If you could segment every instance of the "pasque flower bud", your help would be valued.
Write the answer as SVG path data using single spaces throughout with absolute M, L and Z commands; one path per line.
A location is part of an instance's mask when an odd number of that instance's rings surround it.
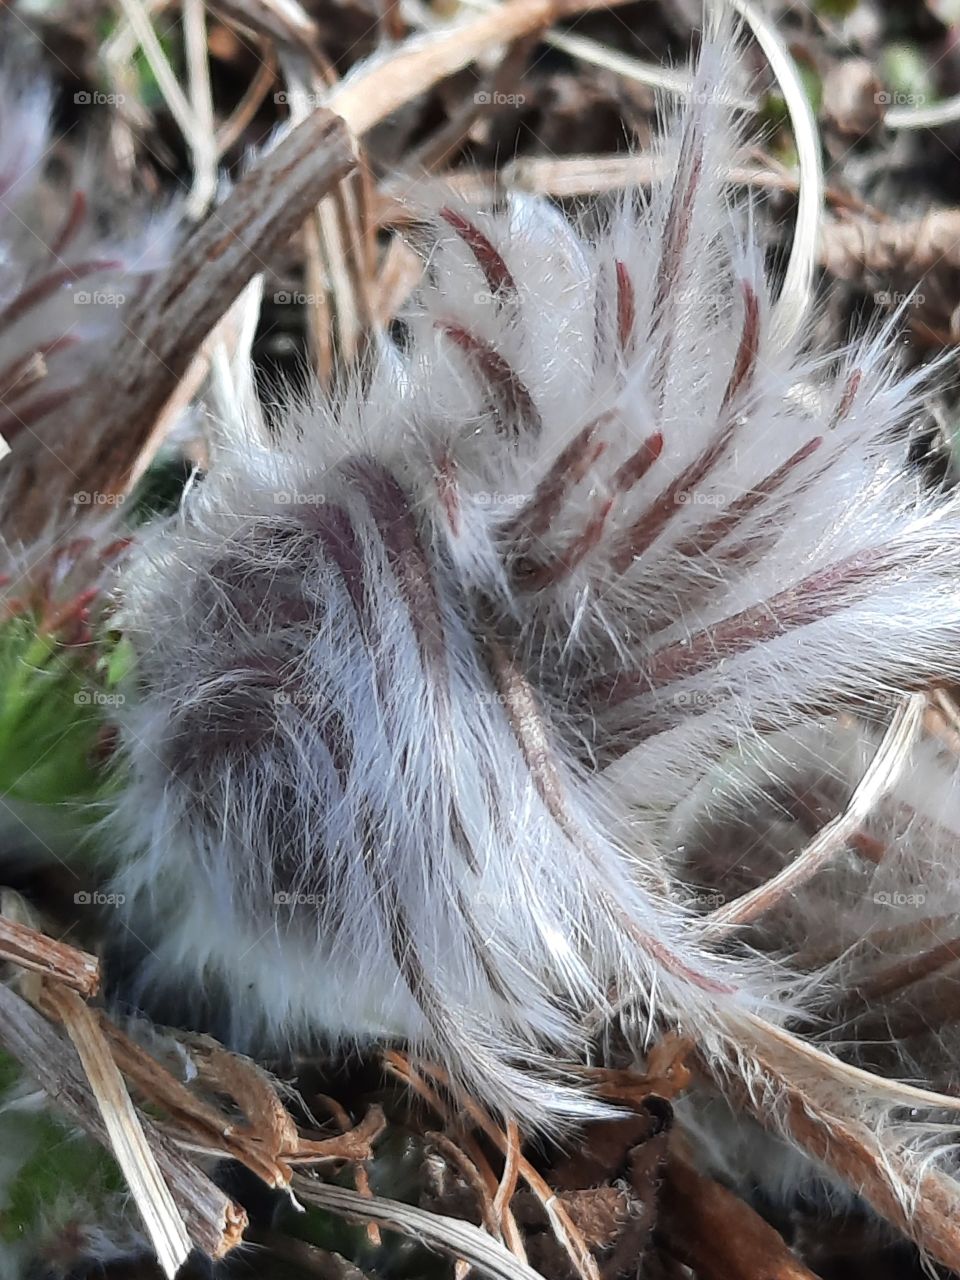
M 793 1008 L 798 986 L 784 965 L 710 936 L 667 838 L 672 811 L 720 757 L 746 740 L 957 673 L 957 501 L 926 495 L 904 464 L 920 379 L 896 377 L 885 337 L 829 359 L 808 357 L 772 333 L 770 289 L 750 219 L 728 206 L 721 179 L 732 136 L 712 77 L 717 49 L 710 50 L 692 106 L 662 144 L 669 176 L 647 202 L 629 200 L 597 231 L 579 230 L 546 203 L 517 196 L 492 212 L 450 203 L 436 211 L 426 282 L 401 345 L 387 348 L 369 378 L 336 400 L 289 411 L 278 439 L 229 438 L 178 514 L 143 537 L 124 575 L 119 623 L 138 654 L 136 684 L 119 715 L 127 779 L 114 824 L 129 858 L 120 882 L 153 953 L 146 978 L 220 991 L 236 1041 L 250 1044 L 399 1038 L 437 1060 L 487 1104 L 534 1126 L 591 1110 L 551 1064 L 578 1055 L 617 1000 L 632 1000 L 691 1031 L 709 1055 L 725 1055 L 737 1020 Z

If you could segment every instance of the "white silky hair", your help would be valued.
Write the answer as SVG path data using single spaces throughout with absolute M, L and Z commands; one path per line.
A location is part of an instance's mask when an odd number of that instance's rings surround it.
M 957 854 L 960 837 L 960 777 L 949 749 L 931 739 L 915 741 L 896 781 L 823 870 L 781 899 L 748 929 L 745 940 L 811 979 L 805 996 L 806 1034 L 827 1050 L 869 1072 L 953 1093 L 960 1036 L 948 1010 L 956 980 L 954 962 L 960 907 Z M 669 842 L 675 851 L 677 874 L 701 900 L 713 903 L 750 890 L 782 871 L 808 844 L 814 831 L 846 808 L 880 744 L 880 727 L 846 715 L 772 734 L 741 752 L 729 752 L 671 814 Z M 800 1194 L 814 1204 L 850 1210 L 857 1185 L 844 1186 L 836 1173 L 801 1156 L 715 1095 L 698 1094 L 683 1102 L 679 1115 L 701 1145 L 704 1164 L 745 1193 L 761 1189 L 767 1199 L 790 1206 Z M 931 1159 L 952 1176 L 956 1174 L 955 1122 L 948 1112 L 907 1106 L 891 1109 L 879 1098 L 860 1097 L 851 1114 L 876 1130 L 881 1146 L 906 1153 L 915 1170 Z M 909 1176 L 899 1183 L 909 1205 Z
M 34 52 L 15 43 L 0 54 L 0 429 L 9 439 L 64 410 L 89 372 L 91 347 L 113 344 L 122 330 L 122 312 L 151 272 L 170 255 L 179 214 L 173 206 L 149 218 L 133 199 L 110 199 L 95 149 L 84 155 L 72 138 L 68 146 L 55 136 L 51 121 L 52 95 L 48 81 L 37 71 Z M 61 162 L 61 173 L 51 173 L 53 156 Z
M 786 728 L 798 741 L 847 707 L 888 715 L 892 696 L 960 674 L 960 511 L 956 497 L 929 493 L 905 458 L 924 380 L 897 375 L 889 333 L 843 352 L 814 356 L 771 335 L 771 291 L 750 211 L 730 205 L 723 176 L 736 139 L 714 86 L 731 59 L 728 46 L 707 44 L 691 106 L 664 134 L 670 177 L 588 230 L 542 201 L 516 195 L 492 210 L 450 201 L 433 214 L 426 280 L 399 341 L 341 396 L 285 408 L 277 434 L 230 431 L 177 514 L 139 537 L 122 575 L 117 621 L 137 653 L 137 669 L 119 716 L 123 778 L 109 829 L 124 862 L 116 877 L 133 928 L 151 948 L 142 980 L 223 1002 L 236 1046 L 403 1041 L 486 1104 L 531 1130 L 602 1111 L 561 1064 L 583 1058 L 595 1029 L 626 999 L 688 1033 L 717 1072 L 741 1076 L 752 1100 L 779 1120 L 768 1065 L 798 1051 L 826 1113 L 848 1088 L 862 1122 L 889 1136 L 891 1109 L 918 1099 L 896 1083 L 826 1066 L 833 1058 L 776 1030 L 817 988 L 817 975 L 754 941 L 712 941 L 690 890 L 699 873 L 675 853 L 682 807 L 721 763 Z M 890 1173 L 899 1199 L 910 1201 L 906 1175 Z M 831 961 L 822 979 L 836 984 L 844 971 Z

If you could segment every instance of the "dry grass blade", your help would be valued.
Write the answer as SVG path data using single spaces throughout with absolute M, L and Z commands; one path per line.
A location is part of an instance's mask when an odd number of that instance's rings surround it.
M 789 113 L 797 151 L 799 174 L 799 194 L 796 224 L 791 252 L 781 292 L 774 309 L 774 329 L 779 343 L 786 345 L 796 336 L 805 321 L 813 296 L 813 285 L 817 256 L 817 246 L 824 202 L 824 180 L 817 124 L 804 86 L 794 61 L 771 19 L 749 0 L 730 0 L 731 5 L 748 24 L 767 58 L 778 82 Z
M 389 1071 L 409 1087 L 432 1108 L 448 1127 L 459 1129 L 458 1138 L 462 1149 L 483 1178 L 488 1199 L 492 1202 L 500 1189 L 500 1185 L 480 1145 L 470 1133 L 462 1131 L 462 1125 L 455 1124 L 449 1108 L 428 1082 L 414 1072 L 404 1056 L 394 1052 L 388 1052 L 384 1058 L 385 1065 Z M 509 1250 L 524 1263 L 527 1259 L 523 1239 L 509 1203 L 505 1202 L 500 1217 L 500 1233 Z
M 102 493 L 123 493 L 139 462 L 156 447 L 155 423 L 205 338 L 277 247 L 285 243 L 328 189 L 354 166 L 353 147 L 341 121 L 326 111 L 317 111 L 287 136 L 238 182 L 229 197 L 195 230 L 177 256 L 124 315 L 125 333 L 116 348 L 103 356 L 103 369 L 91 371 L 84 388 L 54 421 L 55 438 L 49 444 L 38 432 L 24 437 L 9 463 L 4 528 L 18 540 L 41 533 L 55 512 L 65 510 L 78 489 Z
M 518 1172 L 540 1203 L 556 1238 L 569 1257 L 570 1263 L 580 1280 L 600 1280 L 597 1265 L 583 1237 L 554 1191 L 536 1169 L 513 1147 L 510 1139 L 473 1100 L 456 1095 L 459 1104 L 472 1121 L 501 1152 L 507 1161 L 514 1161 Z M 417 1075 L 402 1056 L 391 1051 L 386 1058 L 391 1067 L 411 1082 Z M 423 1068 L 427 1075 L 447 1089 L 451 1088 L 449 1078 L 441 1069 L 425 1064 Z
M 216 149 L 218 158 L 222 158 L 231 148 L 237 144 L 256 116 L 276 78 L 277 70 L 276 58 L 272 50 L 264 50 L 257 71 L 239 102 L 229 117 L 219 128 L 216 135 Z
M 692 88 L 690 76 L 682 71 L 643 61 L 620 52 L 587 37 L 553 32 L 544 35 L 544 42 L 577 60 L 612 72 L 627 80 L 642 84 L 659 91 L 683 95 L 688 94 Z M 493 0 L 465 0 L 469 7 L 489 11 L 497 6 Z M 748 110 L 756 110 L 757 104 L 752 100 L 732 96 L 731 103 Z
M 845 844 L 896 780 L 905 765 L 923 718 L 927 703 L 926 694 L 912 694 L 907 697 L 898 709 L 873 759 L 843 812 L 826 824 L 800 855 L 770 880 L 713 912 L 708 919 L 707 932 L 712 933 L 748 923 L 770 909 L 818 872 Z
M 96 957 L 57 941 L 26 925 L 0 915 L 0 960 L 11 961 L 22 967 L 57 980 L 87 997 L 94 995 L 100 986 L 100 964 Z
M 378 277 L 374 289 L 375 309 L 374 322 L 378 327 L 386 327 L 396 316 L 415 289 L 422 277 L 423 264 L 420 258 L 400 236 L 393 235 L 385 252 Z
M 364 1222 L 371 1219 L 382 1226 L 422 1240 L 454 1259 L 463 1258 L 473 1266 L 479 1275 L 492 1280 L 545 1280 L 542 1276 L 512 1254 L 484 1231 L 458 1219 L 432 1213 L 414 1206 L 379 1197 L 368 1198 L 355 1191 L 297 1176 L 294 1182 L 296 1193 L 302 1200 L 337 1213 L 352 1221 Z
M 895 1106 L 942 1109 L 953 1114 L 960 1113 L 960 1098 L 876 1075 L 833 1056 L 786 1030 L 755 1015 L 745 1014 L 740 1017 L 737 1029 L 745 1050 L 752 1042 L 762 1047 L 763 1053 L 774 1049 L 782 1061 L 801 1074 L 826 1081 L 842 1096 L 853 1098 L 860 1095 Z
M 519 1131 L 515 1121 L 509 1121 L 506 1132 L 507 1146 L 503 1172 L 493 1204 L 497 1222 L 501 1222 L 506 1208 L 510 1205 L 517 1186 L 521 1156 L 521 1147 Z
M 130 27 L 145 56 L 168 109 L 187 142 L 192 148 L 196 129 L 194 117 L 191 107 L 167 58 L 162 45 L 153 28 L 148 10 L 142 0 L 119 0 Z
M 319 33 L 315 22 L 296 0 L 214 0 L 210 7 L 226 17 L 248 29 L 268 36 L 272 39 L 291 45 L 301 45 L 308 49 L 316 49 L 319 38 Z
M 503 1179 L 498 1180 L 479 1143 L 470 1133 L 462 1132 L 462 1126 L 454 1123 L 451 1110 L 432 1086 L 413 1070 L 401 1053 L 388 1052 L 383 1059 L 388 1071 L 409 1087 L 441 1117 L 449 1129 L 456 1129 L 458 1141 L 467 1157 L 483 1179 L 488 1201 L 493 1202 L 499 1191 Z M 498 1232 L 511 1253 L 522 1262 L 526 1262 L 526 1248 L 511 1206 L 506 1201 L 500 1214 Z
M 195 217 L 203 216 L 216 195 L 218 153 L 214 110 L 207 47 L 206 17 L 204 0 L 182 0 L 185 52 L 188 76 L 192 126 L 190 138 L 194 174 L 192 187 L 187 202 L 188 212 Z
M 936 128 L 946 124 L 950 124 L 960 119 L 960 93 L 937 103 L 919 106 L 890 106 L 884 114 L 884 123 L 891 129 L 911 129 Z
M 9 1053 L 20 1062 L 25 1071 L 80 1128 L 104 1147 L 109 1147 L 108 1134 L 76 1050 L 40 1013 L 6 986 L 0 985 L 0 1041 Z M 247 1221 L 244 1211 L 223 1194 L 148 1118 L 141 1116 L 139 1120 L 162 1176 L 172 1194 L 189 1232 L 191 1242 L 209 1257 L 218 1259 L 240 1244 Z
M 656 158 L 639 154 L 627 156 L 585 154 L 566 157 L 520 157 L 504 165 L 499 172 L 499 180 L 505 188 L 522 190 L 557 198 L 575 198 L 646 186 L 662 179 L 666 172 L 665 164 Z M 758 163 L 732 165 L 725 176 L 731 186 L 794 193 L 800 188 L 797 177 L 788 171 Z M 829 203 L 845 208 L 862 206 L 848 193 L 828 188 L 825 194 Z M 450 182 L 468 175 L 459 174 L 450 174 Z M 492 188 L 494 180 L 492 175 L 487 181 L 488 189 Z
M 483 1177 L 478 1168 L 462 1148 L 446 1135 L 429 1129 L 424 1135 L 451 1164 L 455 1166 L 466 1183 L 474 1192 L 484 1228 L 493 1238 L 500 1239 L 501 1233 L 493 1201 Z
M 742 1015 L 729 1032 L 744 1059 L 750 1062 L 749 1071 L 721 1081 L 722 1087 L 765 1126 L 787 1134 L 802 1150 L 859 1193 L 884 1218 L 915 1241 L 919 1248 L 952 1270 L 960 1267 L 960 1226 L 956 1221 L 956 1183 L 938 1170 L 930 1157 L 911 1151 L 856 1117 L 879 1107 L 920 1107 L 956 1113 L 960 1099 L 879 1077 L 832 1057 L 780 1028 L 751 1015 Z
M 441 80 L 456 73 L 489 48 L 507 44 L 544 28 L 560 18 L 611 6 L 601 0 L 510 0 L 492 10 L 459 25 L 401 45 L 385 56 L 379 55 L 365 62 L 330 93 L 324 104 L 343 117 L 357 136 L 362 136 L 395 111 Z
M 311 299 L 312 325 L 317 330 L 332 318 L 338 364 L 348 366 L 355 360 L 359 347 L 362 324 L 369 330 L 365 275 L 356 262 L 364 237 L 358 225 L 355 204 L 348 181 L 343 180 L 320 203 L 315 215 L 316 238 L 311 237 L 309 248 L 311 258 L 316 251 L 317 260 L 308 263 L 308 278 L 311 283 L 310 293 L 319 295 Z M 309 118 L 314 105 L 328 86 L 298 51 L 281 50 L 281 63 L 288 87 L 288 101 L 292 119 L 297 122 Z M 316 368 L 323 382 L 328 381 L 334 366 L 318 346 Z M 329 298 L 319 296 L 322 289 Z
M 161 1173 L 128 1093 L 122 1076 L 114 1061 L 95 1017 L 81 998 L 74 992 L 53 982 L 45 990 L 46 1001 L 60 1017 L 76 1049 L 97 1103 L 112 1149 L 157 1255 L 160 1266 L 172 1280 L 191 1251 L 191 1241 L 177 1205 Z

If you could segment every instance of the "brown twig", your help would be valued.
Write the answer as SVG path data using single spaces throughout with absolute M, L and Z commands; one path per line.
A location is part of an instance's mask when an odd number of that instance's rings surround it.
M 75 1048 L 36 1010 L 8 987 L 0 985 L 0 1042 L 49 1096 L 81 1129 L 109 1150 L 110 1143 L 94 1094 L 86 1078 Z M 141 1115 L 140 1123 L 160 1171 L 184 1219 L 192 1243 L 211 1258 L 219 1258 L 240 1244 L 247 1221 L 245 1211 L 222 1193 L 160 1130 L 154 1122 Z
M 599 1098 L 629 1107 L 638 1112 L 644 1111 L 646 1102 L 652 1095 L 669 1100 L 679 1096 L 689 1087 L 693 1073 L 687 1061 L 696 1049 L 692 1041 L 675 1033 L 667 1033 L 653 1046 L 647 1055 L 645 1072 L 629 1069 L 599 1068 L 582 1068 L 581 1073 L 590 1083 L 591 1091 Z
M 401 1054 L 389 1051 L 384 1058 L 386 1068 L 425 1101 L 450 1128 L 463 1129 L 455 1124 L 449 1109 L 437 1092 L 420 1075 L 413 1071 L 407 1059 Z M 478 1143 L 469 1133 L 460 1133 L 460 1144 L 483 1178 L 488 1196 L 492 1200 L 496 1197 L 499 1187 L 499 1183 Z M 499 1223 L 503 1239 L 509 1250 L 522 1261 L 526 1262 L 526 1251 L 520 1231 L 510 1206 L 507 1202 L 503 1208 Z
M 695 1271 L 700 1280 L 804 1280 L 816 1280 L 815 1276 L 790 1250 L 779 1233 L 735 1194 L 695 1169 L 682 1154 L 678 1143 L 672 1143 L 670 1156 L 665 1165 L 659 1226 L 674 1253 L 683 1258 Z
M 543 1177 L 523 1156 L 516 1156 L 519 1174 L 537 1198 L 557 1239 L 567 1254 L 576 1274 L 583 1280 L 600 1280 L 597 1265 L 584 1239 L 555 1193 Z M 458 1102 L 474 1123 L 506 1157 L 510 1146 L 507 1136 L 475 1102 L 458 1094 Z M 425 1073 L 446 1088 L 451 1088 L 449 1077 L 443 1070 L 432 1065 L 423 1064 Z M 386 1056 L 392 1064 L 403 1056 L 392 1052 Z M 412 1076 L 417 1075 L 407 1063 L 407 1069 Z
M 211 8 L 233 22 L 279 42 L 294 45 L 300 45 L 309 50 L 318 46 L 319 33 L 315 22 L 296 0 L 211 0 Z
M 742 1024 L 744 1047 L 755 1063 L 750 1088 L 727 1079 L 724 1087 L 766 1127 L 774 1127 L 773 1114 L 767 1100 L 774 1095 L 778 1100 L 776 1115 L 786 1133 L 807 1154 L 834 1172 L 841 1181 L 856 1189 L 877 1212 L 940 1263 L 952 1270 L 960 1268 L 960 1225 L 956 1218 L 956 1184 L 931 1165 L 918 1160 L 913 1167 L 902 1151 L 882 1146 L 878 1137 L 853 1115 L 837 1109 L 846 1094 L 854 1105 L 869 1081 L 877 1099 L 892 1101 L 894 1091 L 901 1091 L 904 1103 L 914 1091 L 856 1070 L 839 1061 L 829 1064 L 819 1054 L 772 1027 L 761 1043 L 749 1044 L 749 1025 Z M 956 1106 L 956 1101 L 945 1095 L 934 1095 L 943 1106 Z M 906 1179 L 910 1181 L 910 1196 L 904 1194 Z M 884 1099 L 883 1088 L 891 1090 L 890 1099 Z M 938 1105 L 933 1097 L 927 1105 Z
M 495 1238 L 500 1239 L 501 1233 L 496 1210 L 487 1185 L 477 1166 L 460 1146 L 445 1134 L 430 1130 L 423 1135 L 456 1167 L 475 1195 L 485 1229 Z
M 11 961 L 22 967 L 59 981 L 86 997 L 96 994 L 100 984 L 100 966 L 97 957 L 53 939 L 35 929 L 0 915 L 0 960 Z
M 354 165 L 352 144 L 342 122 L 326 111 L 316 111 L 241 179 L 222 205 L 210 213 L 177 255 L 124 314 L 124 334 L 115 349 L 105 354 L 103 368 L 92 371 L 83 388 L 54 420 L 55 436 L 46 441 L 40 431 L 24 433 L 7 466 L 6 532 L 20 540 L 39 533 L 50 521 L 51 513 L 66 510 L 75 492 L 123 493 L 140 456 L 156 449 L 155 423 L 205 337 L 268 258 L 298 228 L 326 191 Z
M 342 1133 L 349 1133 L 353 1127 L 350 1117 L 341 1104 L 335 1099 L 324 1094 L 314 1094 L 314 1098 L 327 1108 Z M 359 1193 L 368 1197 L 373 1195 L 368 1170 L 360 1160 L 355 1163 L 354 1184 Z M 381 1245 L 381 1233 L 376 1223 L 370 1222 L 367 1226 L 367 1236 L 374 1247 Z
M 857 282 L 868 274 L 884 277 L 896 276 L 916 281 L 936 267 L 960 268 L 960 210 L 942 208 L 915 220 L 877 222 L 873 219 L 860 216 L 850 216 L 839 219 L 825 219 L 820 231 L 819 264 L 839 279 Z
M 536 39 L 535 35 L 525 37 L 510 44 L 491 75 L 487 76 L 471 98 L 465 98 L 462 107 L 415 151 L 404 167 L 410 172 L 435 171 L 453 157 L 466 141 L 474 124 L 482 113 L 489 112 L 492 104 L 504 101 L 520 78 Z
M 216 135 L 216 147 L 218 156 L 223 157 L 240 139 L 255 117 L 271 87 L 276 82 L 277 70 L 276 58 L 272 51 L 267 50 L 243 96 L 229 117 L 218 129 Z

